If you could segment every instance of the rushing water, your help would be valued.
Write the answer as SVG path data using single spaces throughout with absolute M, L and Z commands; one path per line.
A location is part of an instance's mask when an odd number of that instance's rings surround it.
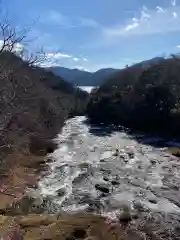
M 94 87 L 90 86 L 80 86 L 78 87 L 85 91 L 89 93 L 91 92 Z
M 75 211 L 82 211 L 108 213 L 112 213 L 120 209 L 122 205 L 127 205 L 131 208 L 148 213 L 153 213 L 153 216 L 163 219 L 164 228 L 170 225 L 174 227 L 180 222 L 180 161 L 168 153 L 165 148 L 156 147 L 151 144 L 157 142 L 157 138 L 151 138 L 147 139 L 142 136 L 133 137 L 124 131 L 109 132 L 105 129 L 92 128 L 84 123 L 85 117 L 77 117 L 67 121 L 61 133 L 57 139 L 59 146 L 52 156 L 53 160 L 50 164 L 50 173 L 39 182 L 39 187 L 43 195 L 49 197 L 64 211 L 72 212 Z

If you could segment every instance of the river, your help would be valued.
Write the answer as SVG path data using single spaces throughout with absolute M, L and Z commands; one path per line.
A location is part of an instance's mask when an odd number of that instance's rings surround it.
M 39 183 L 39 188 L 43 196 L 51 198 L 58 208 L 60 210 L 68 212 L 92 212 L 112 215 L 116 213 L 122 206 L 127 205 L 129 209 L 137 210 L 144 219 L 150 214 L 166 228 L 173 229 L 180 223 L 180 161 L 167 152 L 162 140 L 150 137 L 148 138 L 141 135 L 132 136 L 124 130 L 118 131 L 107 131 L 111 129 L 104 128 L 92 127 L 85 122 L 85 117 L 78 117 L 68 120 L 56 140 L 59 146 L 52 156 L 53 161 L 49 163 L 50 171 L 48 175 L 41 179 Z M 166 142 L 166 146 L 173 144 Z
M 79 88 L 89 93 L 91 92 L 94 87 L 90 86 L 79 86 Z

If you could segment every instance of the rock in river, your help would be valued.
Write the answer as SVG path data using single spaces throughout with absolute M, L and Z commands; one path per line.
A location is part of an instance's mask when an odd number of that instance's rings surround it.
M 109 181 L 108 177 L 104 176 L 106 177 L 103 177 L 103 180 L 107 182 Z
M 120 222 L 127 223 L 131 221 L 132 220 L 132 216 L 131 216 L 130 212 L 126 211 L 123 211 L 123 213 L 122 211 L 118 217 Z
M 66 193 L 66 190 L 63 188 L 61 188 L 57 190 L 57 194 L 59 197 L 63 197 Z
M 111 183 L 113 186 L 118 185 L 121 183 L 117 180 L 112 180 Z
M 100 184 L 96 184 L 95 187 L 96 189 L 104 193 L 109 193 L 110 192 L 109 187 L 110 186 L 104 183 L 98 183 Z

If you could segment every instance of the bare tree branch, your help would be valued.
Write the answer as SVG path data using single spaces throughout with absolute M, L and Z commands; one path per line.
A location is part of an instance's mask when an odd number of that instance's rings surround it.
M 36 66 L 42 64 L 47 58 L 44 50 L 43 49 L 42 47 L 41 49 L 37 51 L 34 53 L 30 52 L 26 49 L 22 49 L 24 50 L 18 55 L 27 63 L 28 63 L 29 66 L 35 65 Z
M 34 21 L 33 22 L 31 26 L 29 26 L 25 28 L 20 29 L 16 27 L 14 27 L 12 23 L 8 20 L 7 14 L 4 15 L 2 11 L 2 1 L 0 0 L 0 57 L 6 51 L 11 52 L 22 58 L 22 60 L 23 60 L 30 65 L 37 65 L 42 63 L 46 58 L 46 56 L 42 48 L 38 51 L 31 53 L 26 44 L 26 48 L 25 46 L 25 42 L 27 43 L 28 41 L 27 37 L 29 33 L 30 33 L 32 29 L 32 25 L 33 25 L 37 22 L 39 18 L 38 18 Z M 17 49 L 20 45 L 22 49 Z M 29 41 L 32 42 L 32 41 L 33 40 Z

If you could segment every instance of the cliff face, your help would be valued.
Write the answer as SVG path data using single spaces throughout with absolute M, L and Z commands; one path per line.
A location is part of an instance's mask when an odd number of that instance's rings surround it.
M 62 78 L 58 78 L 61 83 L 58 89 L 53 89 L 53 87 L 46 84 L 45 79 L 54 82 L 58 77 L 48 73 L 41 68 L 29 66 L 29 65 L 11 53 L 5 52 L 0 57 L 0 129 L 1 139 L 0 144 L 1 150 L 14 149 L 18 150 L 23 147 L 26 148 L 29 141 L 30 136 L 37 135 L 46 138 L 51 138 L 59 132 L 64 122 L 71 112 L 82 113 L 85 107 L 87 96 L 84 92 L 78 91 L 69 84 L 65 82 Z

